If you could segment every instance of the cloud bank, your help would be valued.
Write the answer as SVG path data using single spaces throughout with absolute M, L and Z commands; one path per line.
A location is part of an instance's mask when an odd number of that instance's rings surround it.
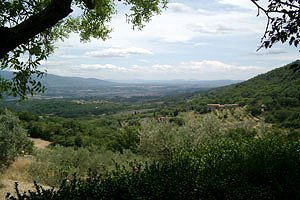
M 149 50 L 141 48 L 134 47 L 131 47 L 127 48 L 110 48 L 104 49 L 100 51 L 94 51 L 86 52 L 85 56 L 96 57 L 127 57 L 135 55 L 154 55 L 152 54 L 154 53 Z

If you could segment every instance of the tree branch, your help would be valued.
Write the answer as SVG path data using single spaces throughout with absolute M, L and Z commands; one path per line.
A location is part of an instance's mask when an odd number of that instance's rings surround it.
M 29 39 L 48 29 L 52 27 L 56 24 L 61 20 L 69 15 L 72 11 L 71 6 L 72 0 L 52 0 L 50 4 L 43 10 L 37 14 L 33 15 L 26 20 L 12 28 L 4 27 L 0 27 L 0 59 L 7 55 L 11 51 L 21 44 L 27 43 Z
M 267 17 L 267 22 L 264 34 L 262 38 L 261 37 L 261 42 L 266 38 L 267 32 L 270 25 L 271 18 L 268 11 L 266 10 L 256 2 L 258 0 L 251 0 L 251 2 L 255 4 L 258 10 L 257 16 L 259 16 L 260 12 L 261 9 Z M 261 45 L 257 50 L 257 51 L 263 47 L 263 45 Z

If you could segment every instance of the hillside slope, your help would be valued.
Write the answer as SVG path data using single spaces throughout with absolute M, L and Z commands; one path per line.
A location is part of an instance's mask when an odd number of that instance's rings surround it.
M 259 75 L 247 81 L 237 84 L 212 90 L 205 95 L 199 94 L 192 97 L 190 101 L 192 105 L 208 103 L 237 103 L 243 106 L 246 106 L 248 111 L 249 111 L 254 115 L 263 115 L 268 123 L 278 123 L 286 127 L 300 128 L 300 62 L 298 59 L 297 61 L 282 67 L 273 70 L 267 73 Z M 266 107 L 264 113 L 261 113 L 261 106 L 263 103 Z
M 106 81 L 98 79 L 91 78 L 71 77 L 61 76 L 50 74 L 45 74 L 45 75 L 41 81 L 43 85 L 47 88 L 91 88 L 105 86 L 109 86 L 116 85 L 116 83 L 108 81 Z M 11 79 L 13 77 L 13 73 L 9 71 L 6 71 L 0 70 L 0 77 L 7 79 Z

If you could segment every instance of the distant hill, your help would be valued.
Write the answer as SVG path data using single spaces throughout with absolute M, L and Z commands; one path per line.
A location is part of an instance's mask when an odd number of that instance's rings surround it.
M 300 62 L 298 59 L 297 61 L 282 67 L 273 70 L 264 74 L 259 75 L 253 78 L 241 83 L 212 90 L 205 94 L 198 94 L 192 97 L 191 104 L 194 105 L 208 103 L 236 103 L 247 106 L 247 109 L 254 115 L 259 115 L 264 116 L 267 122 L 275 123 L 279 123 L 287 127 L 291 127 L 300 128 Z M 263 103 L 266 107 L 266 113 L 261 113 L 261 107 Z
M 71 77 L 65 77 L 49 74 L 47 74 L 47 75 L 43 77 L 42 82 L 45 86 L 47 88 L 69 88 L 67 87 L 74 88 L 93 88 L 101 86 L 110 86 L 115 85 L 115 83 L 108 81 L 101 80 L 93 78 L 89 78 Z
M 241 80 L 184 80 L 180 79 L 164 80 L 147 80 L 137 79 L 133 79 L 131 80 L 111 80 L 111 81 L 116 83 L 135 84 L 155 84 L 174 85 L 180 85 L 201 85 L 201 87 L 213 88 L 220 87 L 224 86 L 239 83 L 243 81 Z
M 92 88 L 102 86 L 115 85 L 115 83 L 108 81 L 101 80 L 92 78 L 69 77 L 53 75 L 51 74 L 46 74 L 42 79 L 41 81 L 46 88 Z M 0 70 L 0 76 L 7 79 L 11 79 L 13 77 L 13 73 L 9 71 L 6 71 Z
M 214 80 L 208 81 L 186 80 L 155 81 L 140 80 L 118 81 L 107 81 L 90 78 L 70 77 L 66 77 L 49 74 L 46 74 L 41 81 L 46 88 L 45 93 L 36 96 L 33 98 L 85 98 L 96 97 L 117 98 L 122 97 L 127 99 L 133 97 L 142 97 L 143 101 L 149 97 L 159 98 L 163 96 L 171 96 L 173 95 L 191 93 L 196 91 L 200 91 L 236 83 L 241 81 L 229 80 Z M 0 76 L 6 78 L 12 78 L 12 72 L 4 71 L 0 71 Z
M 144 80 L 140 79 L 130 80 L 112 80 L 106 81 L 94 78 L 69 77 L 50 74 L 46 74 L 42 79 L 43 85 L 47 88 L 69 88 L 67 87 L 76 88 L 93 88 L 101 86 L 109 86 L 124 85 L 133 86 L 146 84 L 157 85 L 196 85 L 202 88 L 214 88 L 239 83 L 243 80 Z M 4 78 L 9 79 L 13 77 L 12 72 L 0 70 L 0 76 Z

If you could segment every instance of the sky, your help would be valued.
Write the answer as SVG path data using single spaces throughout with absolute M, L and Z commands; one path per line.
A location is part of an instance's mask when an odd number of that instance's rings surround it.
M 257 8 L 248 0 L 170 0 L 167 9 L 163 11 L 161 15 L 156 16 L 140 31 L 132 30 L 132 25 L 126 23 L 123 6 L 119 8 L 118 14 L 113 17 L 111 24 L 113 31 L 110 39 L 105 41 L 92 39 L 90 43 L 81 43 L 78 35 L 72 33 L 69 39 L 58 43 L 56 51 L 43 65 L 48 73 L 64 76 L 72 76 L 88 78 L 96 78 L 104 80 L 216 80 L 230 79 L 235 80 L 246 80 L 253 77 L 289 63 L 297 59 L 300 55 L 299 49 L 282 44 L 276 45 L 271 49 L 257 51 L 260 44 L 260 39 L 265 31 L 266 20 L 264 16 L 257 16 Z

